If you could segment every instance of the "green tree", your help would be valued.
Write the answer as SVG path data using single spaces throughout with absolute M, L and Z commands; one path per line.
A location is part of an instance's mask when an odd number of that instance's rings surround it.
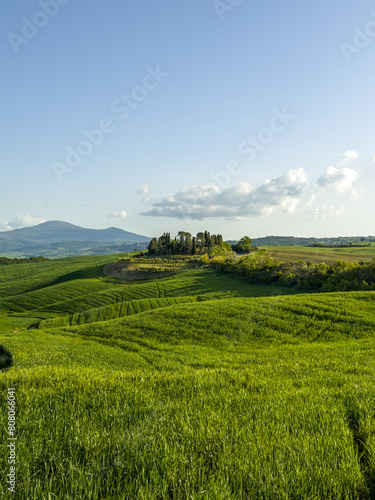
M 196 255 L 197 252 L 196 237 L 193 237 L 192 242 L 192 255 Z
M 158 240 L 156 238 L 152 238 L 152 239 L 149 244 L 147 248 L 150 255 L 154 255 L 158 253 L 159 248 L 158 244 Z
M 251 252 L 252 248 L 252 240 L 247 236 L 243 236 L 237 244 L 233 245 L 232 246 L 232 250 L 238 253 L 247 253 Z
M 198 232 L 196 236 L 196 240 L 197 248 L 199 249 L 203 249 L 204 247 L 204 233 L 202 232 Z

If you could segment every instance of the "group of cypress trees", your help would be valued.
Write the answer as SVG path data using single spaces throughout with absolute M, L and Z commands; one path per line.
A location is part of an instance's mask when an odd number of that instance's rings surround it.
M 209 253 L 214 246 L 220 245 L 223 241 L 222 235 L 211 235 L 208 231 L 200 232 L 195 236 L 193 236 L 188 232 L 180 231 L 174 239 L 171 238 L 170 233 L 165 233 L 158 238 L 153 238 L 148 245 L 148 251 L 150 255 L 174 255 L 178 254 L 183 255 L 193 255 L 205 253 Z

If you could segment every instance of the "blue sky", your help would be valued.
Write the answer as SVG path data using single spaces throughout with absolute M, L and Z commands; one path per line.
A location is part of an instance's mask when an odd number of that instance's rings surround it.
M 2 119 L 0 230 L 7 230 L 50 220 L 61 220 L 93 228 L 118 227 L 149 236 L 184 230 L 194 233 L 205 229 L 229 239 L 249 235 L 255 237 L 270 235 L 326 236 L 375 234 L 372 221 L 375 185 L 375 2 L 344 0 L 305 2 L 298 0 L 281 1 L 217 0 L 112 2 L 82 0 L 4 0 L 0 22 L 2 74 L 1 112 Z

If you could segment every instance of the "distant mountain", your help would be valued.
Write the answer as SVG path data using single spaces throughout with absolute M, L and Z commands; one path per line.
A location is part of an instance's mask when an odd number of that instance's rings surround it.
M 128 243 L 140 241 L 150 241 L 149 237 L 129 232 L 113 227 L 99 230 L 93 229 L 88 229 L 65 222 L 61 221 L 49 221 L 38 225 L 10 231 L 0 232 L 0 242 L 7 241 L 30 245 L 53 243 L 68 241 L 85 241 L 108 242 L 123 242 Z
M 90 255 L 98 253 L 99 248 L 105 253 L 129 252 L 134 248 L 145 248 L 151 238 L 146 236 L 133 233 L 114 227 L 98 230 L 85 228 L 62 221 L 49 221 L 38 225 L 0 233 L 0 254 L 5 254 L 9 256 L 21 256 L 40 255 L 47 256 Z

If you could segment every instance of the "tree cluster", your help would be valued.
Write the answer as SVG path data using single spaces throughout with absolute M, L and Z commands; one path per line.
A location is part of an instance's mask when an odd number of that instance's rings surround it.
M 245 236 L 240 239 L 238 243 L 231 245 L 232 250 L 236 252 L 237 253 L 249 253 L 253 250 L 252 241 L 248 236 Z
M 355 263 L 339 261 L 331 265 L 321 263 L 314 265 L 310 262 L 284 263 L 277 262 L 268 256 L 264 250 L 249 255 L 245 255 L 239 258 L 227 257 L 214 257 L 209 263 L 223 272 L 229 273 L 248 278 L 252 283 L 284 283 L 295 287 L 304 291 L 325 292 L 346 291 L 375 290 L 375 259 L 371 262 L 365 262 Z
M 158 238 L 153 238 L 147 247 L 149 255 L 194 255 L 198 254 L 209 253 L 213 248 L 224 244 L 222 235 L 212 235 L 207 231 L 197 233 L 197 235 L 193 236 L 188 232 L 180 231 L 174 239 L 171 238 L 170 233 L 165 233 Z

